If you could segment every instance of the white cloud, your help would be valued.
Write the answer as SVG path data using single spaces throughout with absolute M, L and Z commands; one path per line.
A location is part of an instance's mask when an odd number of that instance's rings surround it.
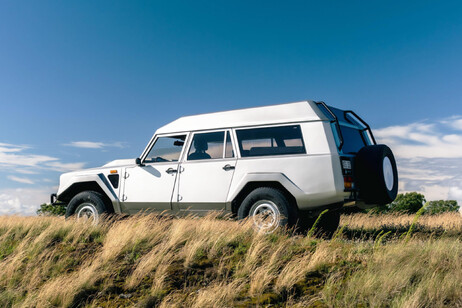
M 456 116 L 442 120 L 417 122 L 406 125 L 387 127 L 373 131 L 379 143 L 387 144 L 393 151 L 397 160 L 400 183 L 400 192 L 417 191 L 424 194 L 428 200 L 449 199 L 457 200 L 462 207 L 462 131 L 462 116 Z
M 457 119 L 459 120 L 455 120 L 452 124 L 452 127 L 459 130 L 462 130 L 462 119 Z
M 15 165 L 27 167 L 35 167 L 47 162 L 57 161 L 59 159 L 52 157 L 43 155 L 25 154 L 14 154 L 6 152 L 0 152 L 0 164 L 11 165 Z
M 121 142 L 109 143 L 98 142 L 86 141 L 74 141 L 76 142 L 72 142 L 63 145 L 68 146 L 80 148 L 95 149 L 102 149 L 108 147 L 114 147 L 123 148 L 124 146 L 125 145 Z
M 462 134 L 445 133 L 434 124 L 420 123 L 413 123 L 406 126 L 394 126 L 376 130 L 374 133 L 378 140 L 390 146 L 394 151 L 398 157 L 405 158 L 421 157 L 430 158 L 462 158 Z
M 456 130 L 462 130 L 462 116 L 453 116 L 451 117 L 446 119 L 440 122 Z
M 441 181 L 450 179 L 454 176 L 450 175 L 441 174 L 438 172 L 433 172 L 424 168 L 420 168 L 410 167 L 409 164 L 403 163 L 403 161 L 399 159 L 398 163 L 399 167 L 399 174 L 400 178 L 403 178 L 411 180 L 418 180 L 425 179 L 431 181 Z M 424 165 L 426 161 L 420 160 L 420 162 Z
M 25 174 L 31 175 L 33 174 L 37 174 L 38 172 L 33 170 L 27 169 L 14 168 L 14 170 L 16 173 Z
M 431 185 L 427 186 L 423 186 L 422 192 L 428 201 L 429 200 L 443 200 L 448 199 L 449 195 L 449 187 L 442 185 Z
M 28 148 L 27 146 L 15 145 L 4 143 L 0 143 L 0 152 L 19 152 L 23 150 Z
M 459 200 L 459 204 L 462 208 L 462 183 L 458 183 L 461 185 L 457 186 L 451 186 L 449 189 L 449 197 L 450 199 Z
M 14 176 L 8 176 L 8 180 L 9 179 L 13 181 L 25 184 L 33 184 L 35 183 L 31 180 L 27 178 L 23 178 Z
M 6 181 L 13 181 L 7 185 L 11 185 L 14 182 L 30 185 L 30 188 L 6 189 L 0 189 L 0 215 L 18 214 L 21 215 L 35 215 L 40 204 L 49 202 L 49 194 L 56 191 L 58 187 L 51 187 L 37 188 L 38 185 L 48 185 L 38 183 L 55 183 L 46 178 L 50 171 L 65 172 L 84 168 L 85 163 L 79 162 L 75 162 L 67 163 L 56 157 L 31 153 L 31 147 L 22 145 L 17 145 L 6 143 L 0 143 L 0 169 L 3 174 Z M 37 176 L 33 180 L 26 176 L 33 174 L 44 175 L 43 177 Z
M 30 148 L 26 146 L 15 145 L 3 143 L 0 143 L 0 169 L 6 170 L 10 172 L 26 174 L 35 174 L 41 170 L 52 170 L 64 172 L 79 169 L 83 167 L 85 163 L 64 163 L 60 161 L 60 159 L 50 156 L 23 153 Z
M 405 159 L 397 157 L 398 170 L 400 183 L 399 190 L 401 193 L 415 191 L 423 193 L 428 201 L 435 200 L 457 200 L 462 207 L 462 175 L 459 170 L 462 170 L 462 159 L 454 158 L 450 159 L 440 158 Z
M 85 165 L 85 163 L 78 162 L 76 163 L 71 163 L 53 162 L 49 162 L 51 163 L 47 163 L 46 166 L 55 171 L 64 172 L 73 171 L 82 169 Z
M 35 215 L 38 208 L 40 204 L 44 203 L 49 202 L 49 197 L 50 193 L 54 191 L 52 187 L 43 187 L 45 188 L 27 189 L 23 188 L 13 189 L 6 189 L 0 190 L 0 215 L 9 215 L 13 214 L 20 215 Z

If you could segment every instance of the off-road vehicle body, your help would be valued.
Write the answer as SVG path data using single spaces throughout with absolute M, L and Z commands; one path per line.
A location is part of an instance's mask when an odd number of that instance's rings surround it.
M 398 187 L 398 177 L 395 160 L 390 149 L 384 145 L 377 145 L 369 125 L 353 112 L 329 107 L 322 102 L 304 101 L 293 103 L 182 117 L 158 129 L 139 158 L 113 161 L 99 168 L 61 174 L 58 193 L 52 195 L 52 202 L 62 202 L 67 204 L 67 217 L 75 214 L 79 217 L 88 216 L 96 218 L 103 212 L 132 214 L 141 211 L 169 212 L 176 215 L 187 214 L 203 214 L 213 210 L 229 212 L 240 218 L 252 216 L 257 226 L 268 232 L 282 225 L 297 225 L 301 229 L 307 228 L 321 211 L 329 209 L 322 222 L 326 231 L 337 229 L 339 217 L 337 210 L 345 206 L 356 206 L 366 208 L 388 203 L 395 199 Z

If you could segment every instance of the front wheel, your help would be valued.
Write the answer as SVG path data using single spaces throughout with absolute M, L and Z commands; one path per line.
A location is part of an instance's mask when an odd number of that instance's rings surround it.
M 107 212 L 106 207 L 103 200 L 103 196 L 99 193 L 92 191 L 85 191 L 80 193 L 73 197 L 68 206 L 66 212 L 66 218 L 75 215 L 77 220 L 85 220 L 92 221 L 95 225 L 100 220 L 101 214 Z
M 238 218 L 241 219 L 248 217 L 252 220 L 254 227 L 258 230 L 265 233 L 271 233 L 279 228 L 288 226 L 290 217 L 294 215 L 291 210 L 290 203 L 282 192 L 274 188 L 268 187 L 261 187 L 252 191 L 243 201 L 238 211 Z

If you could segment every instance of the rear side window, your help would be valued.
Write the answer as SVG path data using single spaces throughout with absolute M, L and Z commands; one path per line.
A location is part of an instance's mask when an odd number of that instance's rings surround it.
M 236 131 L 240 152 L 242 157 L 277 155 L 302 154 L 306 153 L 301 132 L 301 129 L 299 125 L 274 127 L 236 130 Z

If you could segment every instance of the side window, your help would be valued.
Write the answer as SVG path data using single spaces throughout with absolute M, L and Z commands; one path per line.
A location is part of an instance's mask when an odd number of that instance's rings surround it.
M 193 138 L 191 146 L 188 152 L 187 160 L 195 160 L 212 159 L 223 158 L 224 141 L 224 137 L 225 131 L 220 132 L 202 133 L 196 133 Z
M 231 158 L 235 157 L 234 154 L 233 148 L 230 135 L 230 134 L 229 130 L 226 134 L 225 154 L 225 158 Z
M 154 145 L 151 149 L 144 162 L 146 163 L 159 162 L 174 162 L 178 161 L 185 141 L 186 135 L 179 135 L 177 136 L 159 137 L 156 141 Z
M 237 130 L 236 133 L 238 140 L 239 147 L 242 157 L 274 155 L 302 154 L 306 153 L 300 126 L 298 125 L 291 126 L 286 126 L 262 128 L 248 129 Z

